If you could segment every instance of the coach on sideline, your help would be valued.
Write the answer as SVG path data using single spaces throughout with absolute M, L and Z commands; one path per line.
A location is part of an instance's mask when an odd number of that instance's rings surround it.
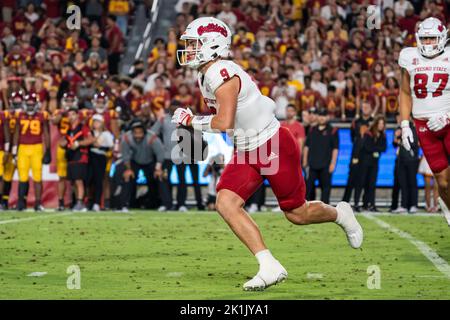
M 162 142 L 154 132 L 146 130 L 144 124 L 141 120 L 136 120 L 131 123 L 130 130 L 123 135 L 121 143 L 121 150 L 122 158 L 126 168 L 123 176 L 125 181 L 128 184 L 124 191 L 128 193 L 126 196 L 131 206 L 134 206 L 137 186 L 136 179 L 140 170 L 143 170 L 147 182 L 150 208 L 157 208 L 159 204 L 158 187 L 157 179 L 161 181 L 163 173 L 162 168 L 162 164 L 164 160 L 164 148 Z
M 331 177 L 336 165 L 338 153 L 338 147 L 339 141 L 338 139 L 337 128 L 333 128 L 328 122 L 328 113 L 326 109 L 320 109 L 318 115 L 318 125 L 314 127 L 308 133 L 304 149 L 303 158 L 303 166 L 307 172 L 306 185 L 306 197 L 308 201 L 315 200 L 315 181 L 319 179 L 321 190 L 321 201 L 328 204 L 330 199 L 331 185 Z

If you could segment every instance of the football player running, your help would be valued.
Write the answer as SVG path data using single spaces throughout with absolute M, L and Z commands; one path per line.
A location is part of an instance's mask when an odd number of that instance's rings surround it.
M 417 47 L 406 47 L 400 53 L 398 63 L 402 69 L 401 88 L 399 97 L 403 147 L 410 151 L 413 137 L 409 124 L 411 113 L 413 118 L 421 147 L 438 184 L 439 194 L 439 204 L 450 227 L 450 173 L 448 159 L 450 155 L 450 87 L 449 81 L 450 67 L 450 49 L 445 47 L 447 42 L 447 29 L 438 19 L 431 17 L 420 23 L 416 36 Z
M 185 41 L 185 49 L 177 51 L 177 57 L 180 64 L 198 70 L 198 82 L 205 101 L 214 114 L 207 116 L 195 116 L 189 109 L 177 108 L 171 121 L 180 125 L 191 126 L 196 130 L 215 132 L 227 132 L 234 139 L 237 150 L 232 159 L 226 166 L 217 187 L 216 209 L 236 235 L 255 256 L 259 264 L 259 271 L 252 279 L 243 285 L 244 290 L 261 290 L 285 280 L 288 274 L 286 270 L 267 248 L 257 225 L 244 209 L 245 202 L 267 178 L 287 219 L 294 224 L 301 225 L 328 222 L 335 222 L 345 230 L 350 246 L 357 249 L 362 245 L 363 231 L 348 203 L 340 202 L 335 208 L 320 201 L 305 201 L 305 184 L 301 170 L 298 145 L 288 129 L 281 127 L 274 115 L 275 102 L 269 98 L 263 96 L 249 75 L 239 65 L 228 59 L 232 37 L 229 27 L 220 20 L 209 17 L 202 17 L 191 22 L 180 38 Z

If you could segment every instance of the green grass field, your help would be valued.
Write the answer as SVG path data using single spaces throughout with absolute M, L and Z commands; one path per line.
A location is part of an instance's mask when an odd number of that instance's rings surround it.
M 142 211 L 128 214 L 107 212 L 103 213 L 61 213 L 7 212 L 0 213 L 0 299 L 450 299 L 450 274 L 445 272 L 450 260 L 450 229 L 441 216 L 395 216 L 381 215 L 376 218 L 410 235 L 413 241 L 383 228 L 375 221 L 364 216 L 357 217 L 365 230 L 365 241 L 361 250 L 351 249 L 341 229 L 335 224 L 296 226 L 289 223 L 281 214 L 263 213 L 252 215 L 262 230 L 267 245 L 289 272 L 288 280 L 263 292 L 244 292 L 241 285 L 257 272 L 257 263 L 215 212 L 161 213 Z M 81 290 L 68 289 L 66 283 L 69 275 L 66 268 L 77 264 L 81 273 Z M 367 289 L 368 267 L 376 264 L 381 270 L 381 289 Z M 441 262 L 441 271 L 412 243 L 418 239 L 431 248 Z M 30 277 L 31 272 L 47 272 L 42 277 Z

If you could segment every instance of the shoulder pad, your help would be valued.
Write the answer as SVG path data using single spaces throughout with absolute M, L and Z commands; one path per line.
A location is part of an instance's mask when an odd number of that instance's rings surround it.
M 208 68 L 207 72 L 205 73 L 204 84 L 209 90 L 213 93 L 225 82 L 230 79 L 238 73 L 238 66 L 234 63 L 230 61 L 219 60 Z

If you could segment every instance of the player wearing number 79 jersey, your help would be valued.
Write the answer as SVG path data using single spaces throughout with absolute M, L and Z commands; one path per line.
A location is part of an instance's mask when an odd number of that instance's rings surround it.
M 450 213 L 448 209 L 450 205 L 450 176 L 448 159 L 450 155 L 450 85 L 449 81 L 450 69 L 450 48 L 446 47 L 447 39 L 447 29 L 438 19 L 430 17 L 424 20 L 419 26 L 416 36 L 417 47 L 404 48 L 399 54 L 399 64 L 402 69 L 401 90 L 399 95 L 403 146 L 410 151 L 413 139 L 410 124 L 410 118 L 411 112 L 421 147 L 438 183 L 440 196 L 439 200 L 441 208 L 448 223 L 450 226 Z
M 286 270 L 272 255 L 265 245 L 258 227 L 244 209 L 245 202 L 267 178 L 288 221 L 299 225 L 328 222 L 335 222 L 343 228 L 352 247 L 360 248 L 363 238 L 363 232 L 349 204 L 344 202 L 339 203 L 336 208 L 319 201 L 306 202 L 305 197 L 305 183 L 302 175 L 298 145 L 288 129 L 281 127 L 274 115 L 275 102 L 269 98 L 263 96 L 249 75 L 238 65 L 232 61 L 228 60 L 231 43 L 231 32 L 227 25 L 218 19 L 207 17 L 202 17 L 190 23 L 181 37 L 185 42 L 186 49 L 177 51 L 178 63 L 198 70 L 198 82 L 203 96 L 208 106 L 214 113 L 209 116 L 194 116 L 189 109 L 177 108 L 172 119 L 174 123 L 192 127 L 196 130 L 215 132 L 226 132 L 232 135 L 237 150 L 232 159 L 226 166 L 217 186 L 217 195 L 216 208 L 233 231 L 255 256 L 259 263 L 259 271 L 255 277 L 244 284 L 244 290 L 260 290 L 284 280 L 287 276 Z

